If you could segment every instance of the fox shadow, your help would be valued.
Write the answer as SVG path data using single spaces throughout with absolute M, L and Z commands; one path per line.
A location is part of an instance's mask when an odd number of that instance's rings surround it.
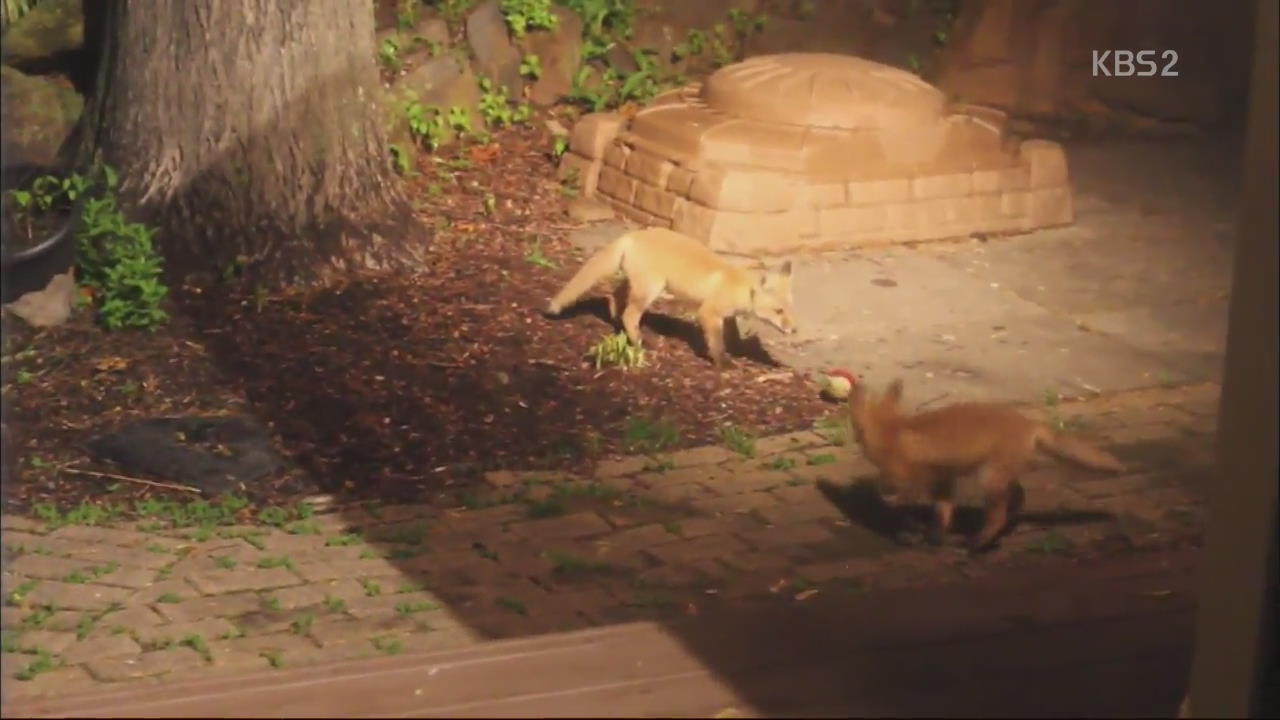
M 641 332 L 652 332 L 660 336 L 685 343 L 703 358 L 709 358 L 708 351 L 700 326 L 696 323 L 649 309 L 641 319 Z M 723 325 L 726 351 L 730 357 L 742 359 L 771 368 L 784 367 L 766 349 L 758 336 L 743 338 L 735 318 L 726 318 Z M 616 323 L 609 317 L 608 304 L 606 297 L 595 297 L 582 300 L 563 310 L 558 319 L 566 320 L 581 316 L 592 316 L 606 323 L 616 331 L 622 332 L 621 323 Z
M 880 536 L 901 544 L 915 544 L 920 531 L 933 522 L 933 506 L 928 503 L 916 501 L 891 504 L 886 501 L 878 484 L 872 479 L 858 478 L 852 484 L 842 485 L 824 479 L 817 483 L 818 490 L 850 521 Z M 1025 490 L 1015 482 L 1008 523 L 997 538 L 1003 538 L 1024 522 L 1041 526 L 1074 525 L 1106 522 L 1115 518 L 1112 512 L 1061 510 L 1022 512 L 1025 505 Z M 977 506 L 956 504 L 949 533 L 972 538 L 984 525 L 984 508 Z

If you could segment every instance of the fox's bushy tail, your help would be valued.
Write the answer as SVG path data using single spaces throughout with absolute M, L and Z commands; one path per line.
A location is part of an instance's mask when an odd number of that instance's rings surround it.
M 578 271 L 548 303 L 547 312 L 553 315 L 559 314 L 565 307 L 574 303 L 599 283 L 619 270 L 632 242 L 630 235 L 624 235 L 598 251 L 586 261 Z
M 1037 446 L 1059 458 L 1090 469 L 1115 472 L 1125 472 L 1125 466 L 1118 458 L 1102 449 L 1093 446 L 1077 438 L 1058 433 L 1047 427 L 1041 426 L 1036 435 Z

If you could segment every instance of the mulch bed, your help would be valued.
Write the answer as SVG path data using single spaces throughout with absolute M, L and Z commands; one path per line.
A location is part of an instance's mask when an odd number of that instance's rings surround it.
M 2 392 L 20 474 L 4 486 L 4 509 L 21 512 L 38 503 L 123 502 L 166 491 L 121 479 L 82 474 L 74 470 L 120 471 L 91 461 L 82 448 L 89 439 L 128 420 L 161 415 L 248 412 L 266 422 L 294 467 L 243 491 L 257 503 L 278 503 L 320 491 L 361 498 L 421 501 L 467 487 L 487 468 L 585 470 L 593 461 L 628 450 L 639 423 L 660 419 L 674 430 L 668 450 L 716 442 L 727 423 L 762 434 L 806 428 L 832 410 L 807 382 L 760 358 L 741 357 L 722 375 L 703 357 L 696 327 L 678 319 L 684 307 L 659 303 L 646 319 L 647 368 L 596 370 L 585 355 L 611 329 L 599 312 L 552 319 L 542 316 L 546 301 L 575 270 L 581 258 L 566 240 L 574 226 L 564 211 L 569 197 L 555 177 L 548 132 L 540 125 L 497 133 L 489 146 L 461 146 L 425 159 L 409 185 L 427 229 L 408 241 L 429 244 L 426 269 L 411 276 L 356 277 L 328 289 L 210 298 L 177 289 L 173 323 L 155 332 L 102 332 L 83 311 L 62 327 L 36 332 L 6 320 Z

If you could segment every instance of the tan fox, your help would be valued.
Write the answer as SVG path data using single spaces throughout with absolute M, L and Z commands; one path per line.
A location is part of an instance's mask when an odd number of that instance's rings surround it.
M 892 382 L 883 396 L 873 401 L 862 384 L 855 384 L 849 395 L 849 413 L 855 437 L 868 459 L 894 487 L 923 489 L 930 494 L 935 510 L 935 524 L 928 537 L 933 544 L 940 544 L 951 523 L 955 480 L 961 474 L 977 471 L 985 496 L 985 523 L 980 532 L 969 543 L 970 552 L 977 553 L 989 548 L 1006 525 L 1017 477 L 1025 468 L 1037 448 L 1089 469 L 1122 472 L 1126 468 L 1111 454 L 1053 430 L 1008 405 L 989 403 L 961 403 L 911 415 L 903 415 L 899 408 L 903 387 L 901 378 Z
M 640 319 L 651 304 L 667 291 L 680 298 L 701 303 L 697 313 L 710 358 L 719 368 L 729 364 L 724 347 L 724 319 L 740 313 L 751 313 L 785 333 L 794 333 L 791 261 L 787 261 L 778 269 L 747 269 L 725 260 L 697 240 L 666 228 L 647 228 L 626 233 L 590 257 L 548 305 L 547 311 L 554 316 L 580 298 L 599 283 L 620 270 L 625 274 L 625 282 L 608 296 L 610 318 L 617 323 L 619 307 L 625 294 L 625 309 L 621 314 L 622 325 L 631 342 L 638 346 L 641 342 Z

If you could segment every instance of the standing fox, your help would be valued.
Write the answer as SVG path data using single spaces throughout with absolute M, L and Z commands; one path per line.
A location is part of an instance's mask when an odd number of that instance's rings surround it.
M 626 282 L 608 297 L 610 318 L 616 323 L 622 295 L 626 294 L 625 307 L 621 314 L 622 325 L 632 345 L 641 344 L 640 319 L 651 304 L 667 291 L 683 299 L 701 303 L 697 312 L 709 356 L 719 368 L 728 364 L 724 343 L 724 319 L 740 313 L 751 313 L 785 333 L 794 333 L 791 261 L 787 261 L 778 269 L 746 269 L 723 259 L 697 240 L 665 228 L 647 228 L 626 233 L 592 256 L 549 303 L 547 312 L 555 316 L 599 283 L 620 270 L 625 274 Z
M 977 470 L 985 497 L 985 521 L 982 530 L 969 542 L 970 553 L 977 553 L 989 548 L 1007 523 L 1017 477 L 1023 471 L 1037 448 L 1086 468 L 1122 473 L 1124 465 L 1111 454 L 1059 433 L 1007 405 L 988 403 L 963 403 L 906 416 L 898 410 L 904 385 L 900 379 L 893 381 L 880 399 L 872 401 L 861 384 L 854 385 L 849 396 L 849 412 L 854 434 L 869 461 L 896 487 L 926 489 L 934 502 L 935 524 L 928 537 L 933 544 L 940 544 L 951 523 L 955 480 L 959 475 Z

